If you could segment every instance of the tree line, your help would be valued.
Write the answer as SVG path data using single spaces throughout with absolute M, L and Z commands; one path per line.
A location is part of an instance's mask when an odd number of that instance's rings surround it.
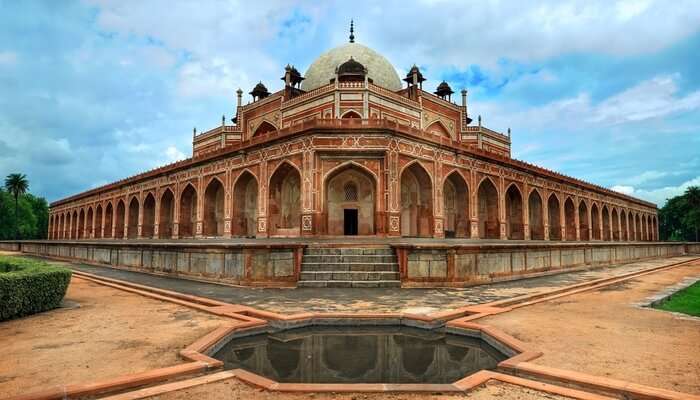
M 700 187 L 696 186 L 691 186 L 683 194 L 667 200 L 666 204 L 659 210 L 659 235 L 661 240 L 684 241 L 700 241 Z
M 4 188 L 0 187 L 0 240 L 25 239 L 46 239 L 47 235 L 49 214 L 48 202 L 42 197 L 38 197 L 29 193 L 29 183 L 25 174 L 11 174 L 6 177 Z

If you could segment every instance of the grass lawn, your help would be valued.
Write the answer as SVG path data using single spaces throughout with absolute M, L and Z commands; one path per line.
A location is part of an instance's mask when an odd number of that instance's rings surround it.
M 700 317 L 700 281 L 674 294 L 667 300 L 660 304 L 656 308 L 668 311 L 678 312 L 694 316 Z

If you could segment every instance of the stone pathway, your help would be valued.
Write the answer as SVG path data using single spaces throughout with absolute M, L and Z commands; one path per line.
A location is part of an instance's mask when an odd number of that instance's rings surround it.
M 581 282 L 623 274 L 657 266 L 661 266 L 693 259 L 695 257 L 673 257 L 580 271 L 514 281 L 463 288 L 441 288 L 437 289 L 399 288 L 301 288 L 297 289 L 281 288 L 245 288 L 206 283 L 83 264 L 59 262 L 76 270 L 103 276 L 183 293 L 206 297 L 236 304 L 240 304 L 271 311 L 289 313 L 308 311 L 323 312 L 402 312 L 424 314 L 451 309 L 472 304 L 476 304 L 540 292 Z

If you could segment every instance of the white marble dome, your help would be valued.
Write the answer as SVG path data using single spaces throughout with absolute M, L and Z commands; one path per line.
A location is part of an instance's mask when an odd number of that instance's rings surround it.
M 310 66 L 304 76 L 305 80 L 302 82 L 301 89 L 308 91 L 329 84 L 331 80 L 335 78 L 335 71 L 337 66 L 352 58 L 360 63 L 367 68 L 369 78 L 377 85 L 393 91 L 399 91 L 402 87 L 401 81 L 396 71 L 386 58 L 375 51 L 367 47 L 357 43 L 348 43 L 332 49 L 319 56 Z

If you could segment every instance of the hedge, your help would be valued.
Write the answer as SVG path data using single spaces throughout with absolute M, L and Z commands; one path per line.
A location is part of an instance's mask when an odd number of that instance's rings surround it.
M 65 268 L 50 265 L 41 261 L 17 257 L 0 256 L 0 321 L 36 313 L 56 308 L 64 297 L 71 278 L 71 271 Z

